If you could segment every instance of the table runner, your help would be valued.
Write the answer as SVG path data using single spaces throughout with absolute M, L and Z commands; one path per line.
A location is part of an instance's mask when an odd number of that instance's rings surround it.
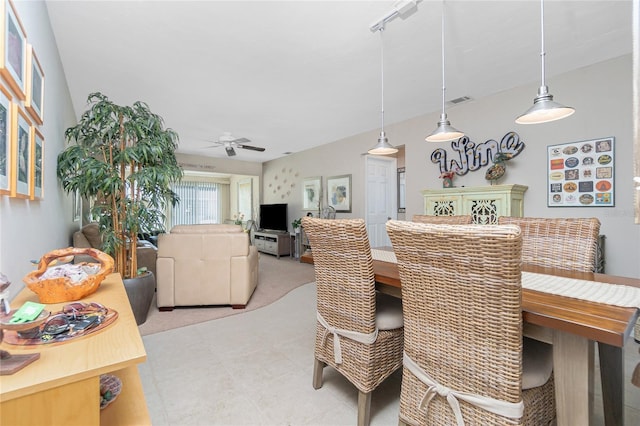
M 631 307 L 640 308 L 640 288 L 621 285 L 583 280 L 529 272 L 522 272 L 522 287 L 528 289 L 589 301 L 623 307 Z M 373 259 L 393 263 L 397 263 L 397 259 L 394 253 L 390 251 L 377 249 L 371 249 Z

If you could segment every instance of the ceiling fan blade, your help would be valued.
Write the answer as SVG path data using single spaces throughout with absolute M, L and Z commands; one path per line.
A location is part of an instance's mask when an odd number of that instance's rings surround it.
M 234 139 L 233 140 L 229 142 L 239 144 L 246 143 L 250 142 L 250 140 L 246 138 L 243 137 Z
M 255 151 L 264 152 L 265 150 L 265 148 L 252 146 L 248 145 L 237 144 L 238 149 L 239 148 L 251 150 Z
M 233 147 L 229 146 L 226 146 L 225 149 L 228 156 L 235 156 L 236 154 L 236 153 Z

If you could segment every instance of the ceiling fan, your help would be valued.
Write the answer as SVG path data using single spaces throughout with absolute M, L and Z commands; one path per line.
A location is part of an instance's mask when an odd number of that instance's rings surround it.
M 218 139 L 213 147 L 223 146 L 228 156 L 236 156 L 235 148 L 245 149 L 262 152 L 265 151 L 265 148 L 248 145 L 245 144 L 251 141 L 246 138 L 236 138 L 232 136 L 230 132 L 224 132 Z

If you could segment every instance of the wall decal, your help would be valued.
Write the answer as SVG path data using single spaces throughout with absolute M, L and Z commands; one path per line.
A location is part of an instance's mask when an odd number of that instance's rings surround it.
M 524 141 L 520 140 L 520 136 L 515 132 L 511 131 L 504 135 L 499 143 L 492 139 L 485 142 L 477 144 L 465 136 L 457 140 L 451 142 L 451 147 L 457 154 L 459 158 L 449 160 L 445 149 L 439 148 L 433 151 L 431 155 L 431 162 L 439 165 L 440 175 L 454 170 L 457 175 L 462 176 L 466 174 L 470 171 L 475 171 L 483 167 L 493 163 L 498 154 L 508 154 L 512 158 L 518 155 L 525 147 Z

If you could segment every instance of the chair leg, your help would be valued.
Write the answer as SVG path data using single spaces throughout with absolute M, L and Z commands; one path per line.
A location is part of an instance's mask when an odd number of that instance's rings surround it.
M 369 426 L 370 420 L 371 393 L 372 392 L 366 393 L 359 391 L 358 394 L 358 426 Z
M 319 359 L 314 359 L 313 385 L 314 389 L 318 389 L 322 387 L 323 381 L 323 368 L 327 365 L 323 362 L 318 360 Z

